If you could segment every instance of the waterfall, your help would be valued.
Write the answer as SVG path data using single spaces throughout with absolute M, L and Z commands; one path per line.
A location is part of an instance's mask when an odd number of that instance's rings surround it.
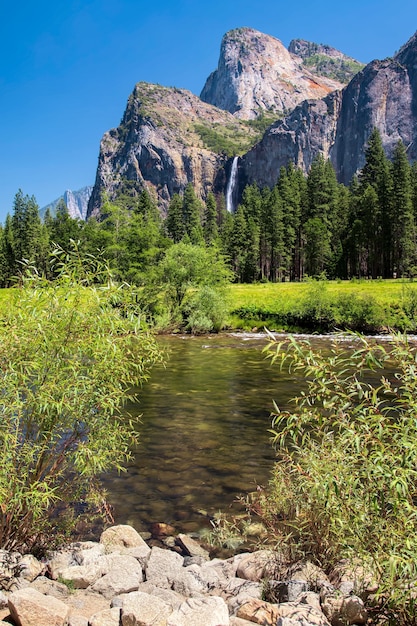
M 233 197 L 234 191 L 236 186 L 238 169 L 238 162 L 239 156 L 234 156 L 232 165 L 231 169 L 230 176 L 227 186 L 226 197 L 226 207 L 228 212 L 232 213 L 234 212 Z

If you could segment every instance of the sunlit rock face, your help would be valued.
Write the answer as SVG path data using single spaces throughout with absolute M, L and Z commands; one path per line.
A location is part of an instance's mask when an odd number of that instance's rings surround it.
M 222 192 L 226 184 L 226 171 L 228 167 L 229 157 L 210 148 L 204 138 L 204 130 L 215 135 L 228 134 L 234 138 L 241 136 L 247 144 L 251 136 L 255 137 L 255 131 L 229 113 L 204 102 L 187 90 L 163 87 L 146 83 L 138 83 L 130 97 L 120 126 L 105 133 L 101 142 L 99 160 L 95 185 L 89 206 L 89 215 L 99 215 L 104 192 L 109 198 L 114 197 L 126 181 L 130 181 L 138 189 L 145 188 L 154 195 L 162 212 L 165 212 L 172 196 L 183 191 L 188 183 L 192 183 L 199 198 L 205 199 L 210 191 Z
M 230 112 L 241 119 L 254 119 L 265 112 L 278 116 L 290 111 L 303 100 L 321 98 L 344 84 L 324 76 L 319 77 L 308 71 L 302 64 L 302 58 L 290 53 L 278 39 L 249 28 L 240 28 L 226 33 L 222 41 L 218 68 L 209 76 L 200 96 L 202 100 Z
M 281 168 L 291 161 L 307 173 L 314 158 L 319 154 L 331 160 L 339 181 L 348 184 L 354 175 L 364 164 L 367 141 L 374 127 L 378 127 L 386 153 L 390 157 L 399 138 L 404 142 L 410 160 L 417 160 L 417 35 L 413 36 L 393 58 L 372 62 L 355 74 L 346 87 L 332 79 L 308 72 L 303 64 L 314 52 L 329 59 L 350 60 L 336 50 L 302 41 L 289 47 L 297 52 L 289 52 L 279 40 L 249 28 L 229 31 L 223 38 L 218 69 L 209 76 L 200 98 L 185 90 L 138 82 L 130 97 L 120 126 L 107 132 L 102 139 L 95 185 L 88 205 L 88 215 L 100 215 L 103 197 L 114 198 L 127 183 L 137 192 L 145 188 L 154 196 L 163 215 L 174 193 L 182 193 L 189 182 L 194 186 L 197 196 L 204 201 L 211 190 L 220 198 L 226 195 L 232 172 L 233 156 L 239 155 L 232 203 L 237 206 L 245 184 L 255 182 L 261 187 L 275 185 Z M 266 121 L 270 124 L 263 135 L 258 123 Z
M 401 49 L 393 58 L 380 61 L 373 61 L 357 74 L 344 89 L 330 94 L 320 101 L 309 100 L 298 105 L 290 115 L 278 121 L 267 130 L 261 142 L 252 148 L 240 161 L 240 184 L 257 181 L 261 186 L 275 184 L 281 166 L 291 161 L 307 172 L 315 156 L 320 153 L 331 160 L 339 181 L 348 184 L 354 175 L 365 164 L 365 151 L 368 139 L 374 127 L 378 128 L 388 157 L 392 156 L 396 143 L 401 139 L 405 145 L 410 162 L 417 159 L 417 33 Z

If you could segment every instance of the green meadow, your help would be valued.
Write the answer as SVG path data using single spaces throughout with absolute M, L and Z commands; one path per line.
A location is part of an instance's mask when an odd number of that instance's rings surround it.
M 392 329 L 407 332 L 414 332 L 417 328 L 417 283 L 409 280 L 371 280 L 329 281 L 325 280 L 297 283 L 281 283 L 235 284 L 230 287 L 229 313 L 228 326 L 236 329 L 251 330 L 265 326 L 272 330 L 319 332 L 328 332 L 336 330 L 349 330 L 373 333 L 382 332 Z

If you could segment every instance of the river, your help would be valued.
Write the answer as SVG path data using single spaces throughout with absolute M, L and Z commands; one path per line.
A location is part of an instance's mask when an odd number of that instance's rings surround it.
M 168 355 L 166 365 L 154 367 L 150 380 L 139 393 L 140 402 L 128 408 L 133 415 L 141 414 L 140 439 L 125 473 L 107 475 L 105 480 L 116 523 L 131 524 L 140 531 L 147 531 L 151 522 L 169 522 L 182 532 L 195 531 L 208 524 L 208 518 L 220 510 L 228 510 L 238 495 L 256 490 L 257 485 L 267 485 L 275 454 L 270 441 L 271 412 L 274 400 L 281 409 L 287 407 L 290 398 L 299 393 L 303 381 L 269 363 L 262 351 L 267 343 L 266 337 L 261 335 L 221 335 L 217 336 L 190 337 L 172 336 L 158 339 Z M 311 338 L 311 342 L 329 346 L 329 339 Z

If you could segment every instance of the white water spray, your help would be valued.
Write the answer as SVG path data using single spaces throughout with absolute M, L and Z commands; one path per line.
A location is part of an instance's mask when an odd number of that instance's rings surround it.
M 228 182 L 226 194 L 226 207 L 228 212 L 233 213 L 234 209 L 233 200 L 233 195 L 235 188 L 237 179 L 238 167 L 238 161 L 239 157 L 235 156 L 232 164 L 229 181 Z

